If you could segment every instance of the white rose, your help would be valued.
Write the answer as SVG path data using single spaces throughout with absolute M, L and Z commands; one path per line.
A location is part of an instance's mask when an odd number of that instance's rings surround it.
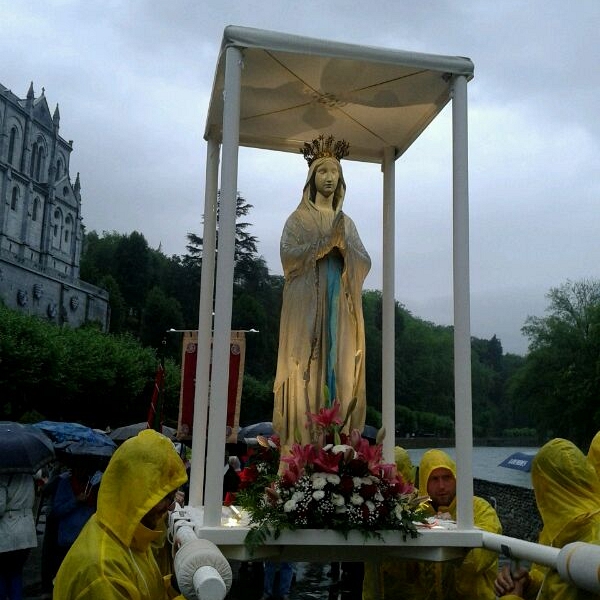
M 333 504 L 337 507 L 344 506 L 345 502 L 343 495 L 334 493 L 332 493 L 331 499 Z
M 362 478 L 358 477 L 352 477 L 354 489 L 355 488 L 360 488 L 362 484 Z
M 402 518 L 402 507 L 400 504 L 396 504 L 394 510 L 396 518 L 400 521 Z
M 353 458 L 356 454 L 356 453 L 352 447 L 348 445 L 344 444 L 339 444 L 341 445 L 337 445 L 332 448 L 332 452 L 335 454 L 344 453 L 348 450 L 352 450 Z
M 326 481 L 332 484 L 337 485 L 340 483 L 340 478 L 338 475 L 334 474 L 326 474 Z
M 327 482 L 326 478 L 325 478 L 324 474 L 320 473 L 315 473 L 311 475 L 311 480 L 313 488 L 320 490 L 322 489 L 326 486 Z
M 375 508 L 375 506 L 373 502 L 369 500 L 365 502 L 365 504 L 370 512 L 374 512 Z
M 361 505 L 364 501 L 364 499 L 357 493 L 353 493 L 350 499 L 350 502 L 354 505 Z
M 316 490 L 312 493 L 312 497 L 316 500 L 320 500 L 324 498 L 325 494 L 326 493 L 322 490 Z
M 285 503 L 283 508 L 285 513 L 295 510 L 296 506 L 296 503 L 292 498 Z

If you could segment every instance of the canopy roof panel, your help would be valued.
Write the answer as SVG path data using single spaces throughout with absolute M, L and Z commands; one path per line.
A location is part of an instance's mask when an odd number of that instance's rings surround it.
M 385 147 L 395 147 L 397 157 L 405 151 L 450 100 L 451 79 L 453 75 L 473 76 L 473 64 L 469 58 L 442 56 L 347 44 L 229 25 L 225 30 L 217 66 L 204 137 L 222 140 L 223 100 L 226 48 L 233 46 L 242 50 L 244 63 L 241 76 L 240 146 L 297 152 L 302 145 L 323 133 L 348 140 L 351 148 L 349 159 L 381 163 Z

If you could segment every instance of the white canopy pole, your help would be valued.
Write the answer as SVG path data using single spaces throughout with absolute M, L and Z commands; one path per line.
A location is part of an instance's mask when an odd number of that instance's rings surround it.
M 211 357 L 212 325 L 216 237 L 216 222 L 219 160 L 219 142 L 211 138 L 207 142 L 207 148 L 203 237 L 202 268 L 201 275 L 198 332 L 198 344 L 196 368 L 193 426 L 193 435 L 194 441 L 190 476 L 189 505 L 194 506 L 203 505 L 203 488 L 205 471 L 206 441 L 208 418 L 208 398 Z
M 238 48 L 228 47 L 226 53 L 223 122 L 223 136 L 218 248 L 212 371 L 209 401 L 209 422 L 206 470 L 205 502 L 204 521 L 207 526 L 219 526 L 221 521 L 222 492 L 224 465 L 231 326 L 234 258 L 239 137 L 240 97 L 242 54 Z
M 386 429 L 386 436 L 383 443 L 383 454 L 386 462 L 393 462 L 394 458 L 395 432 L 395 300 L 394 296 L 395 288 L 395 148 L 387 146 L 384 150 L 383 171 L 383 236 L 382 269 L 383 273 L 382 312 L 382 422 Z
M 468 133 L 467 110 L 467 79 L 464 75 L 454 76 L 453 83 L 452 119 L 453 129 L 453 238 L 454 314 L 454 364 L 455 386 L 455 428 L 457 467 L 457 521 L 459 529 L 469 529 L 473 527 L 473 505 L 472 448 L 473 444 L 472 421 L 471 356 L 469 264 L 469 221 L 468 198 Z

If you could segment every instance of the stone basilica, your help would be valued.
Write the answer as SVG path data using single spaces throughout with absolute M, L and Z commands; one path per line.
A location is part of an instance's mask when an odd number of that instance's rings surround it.
M 78 279 L 82 239 L 81 195 L 79 173 L 73 185 L 69 173 L 69 161 L 73 145 L 72 141 L 65 141 L 59 134 L 60 118 L 58 104 L 52 115 L 43 91 L 36 99 L 32 82 L 25 99 L 20 98 L 0 83 L 0 299 L 5 305 L 60 325 L 67 324 L 76 327 L 88 321 L 98 322 L 103 331 L 107 331 L 109 322 L 109 299 L 106 291 Z

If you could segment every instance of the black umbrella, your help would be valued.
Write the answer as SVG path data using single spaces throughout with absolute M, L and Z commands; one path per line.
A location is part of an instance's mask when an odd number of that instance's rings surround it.
M 237 437 L 238 441 L 243 442 L 247 438 L 255 438 L 260 435 L 261 436 L 271 436 L 274 432 L 272 422 L 262 422 L 246 426 L 239 429 Z
M 130 438 L 136 436 L 139 432 L 148 428 L 146 421 L 134 424 L 128 425 L 114 429 L 109 435 L 111 439 L 117 443 L 121 443 Z M 176 439 L 177 431 L 176 429 L 163 425 L 162 428 L 162 434 L 173 440 Z
M 42 467 L 52 461 L 55 457 L 53 445 L 51 441 L 45 434 L 29 425 L 23 425 L 15 422 L 3 421 L 0 425 L 0 474 L 21 473 L 35 473 Z
M 92 444 L 83 441 L 77 442 L 67 442 L 55 446 L 57 458 L 66 464 L 73 467 L 77 465 L 104 470 L 116 448 L 116 444 L 112 446 Z

